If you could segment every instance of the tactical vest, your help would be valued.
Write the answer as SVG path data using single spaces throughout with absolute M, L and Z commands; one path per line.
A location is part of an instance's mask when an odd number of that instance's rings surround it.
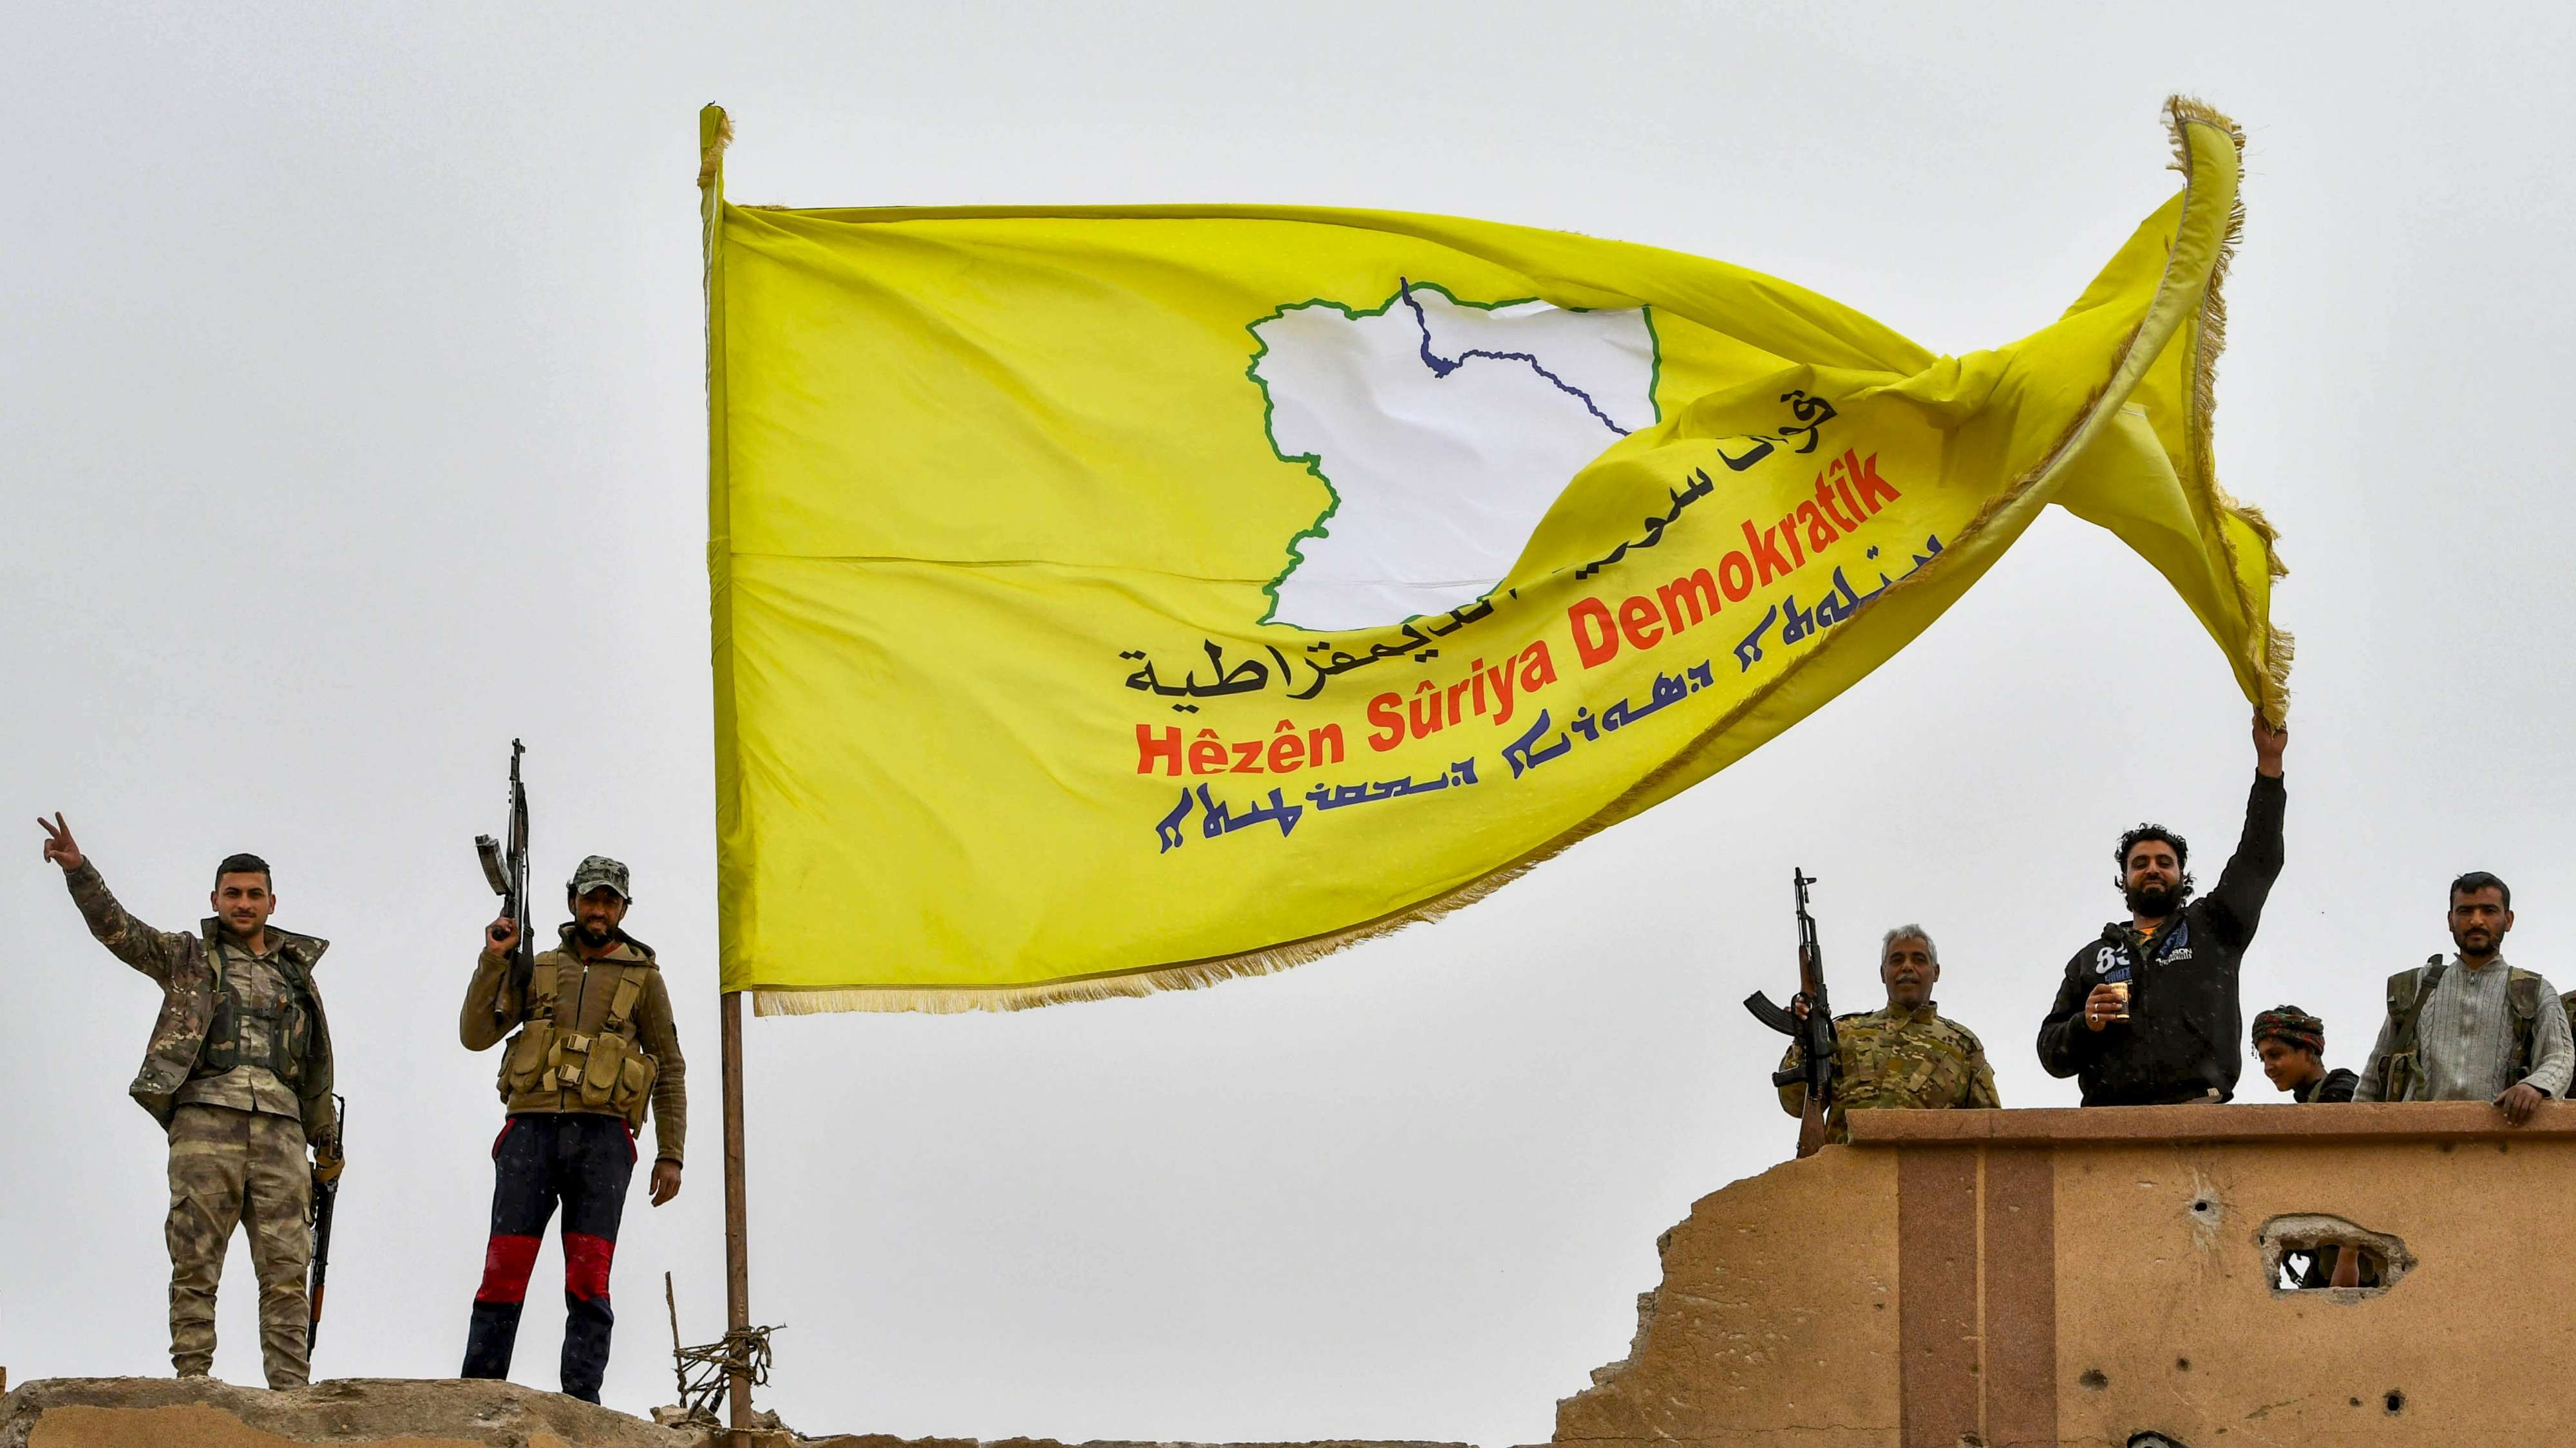
M 2401 1102 L 2422 1077 L 2418 1024 L 2421 1010 L 2448 970 L 2444 956 L 2434 955 L 2423 966 L 2392 975 L 2387 982 L 2387 1018 L 2396 1024 L 2380 1071 L 2380 1101 Z M 2507 965 L 2506 1003 L 2514 1032 L 2514 1057 L 2507 1076 L 2517 1083 L 2529 1075 L 2536 1053 L 2537 1018 L 2542 1005 L 2539 975 Z
M 300 1090 L 310 1046 L 312 1013 L 305 1003 L 305 989 L 298 970 L 281 954 L 273 967 L 286 985 L 285 1001 L 274 1007 L 253 1006 L 242 994 L 239 973 L 230 968 L 221 942 L 214 944 L 214 964 L 221 980 L 213 1013 L 196 1063 L 189 1076 L 193 1080 L 223 1075 L 245 1064 L 269 1069 L 289 1090 Z M 245 1053 L 242 1029 L 245 1019 L 258 1019 L 266 1023 L 264 1054 Z
M 586 1034 L 560 1026 L 556 1020 L 561 964 L 540 962 L 531 970 L 527 1021 L 504 1053 L 497 1086 L 504 1102 L 529 1091 L 558 1090 L 575 1093 L 583 1110 L 623 1115 L 631 1129 L 641 1128 L 659 1063 L 638 1045 L 634 1013 L 644 994 L 646 966 L 621 966 L 600 1031 Z

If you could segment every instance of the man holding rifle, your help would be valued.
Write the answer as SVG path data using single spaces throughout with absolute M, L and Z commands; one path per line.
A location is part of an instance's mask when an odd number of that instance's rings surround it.
M 493 1148 L 496 1178 L 486 1263 L 471 1315 L 463 1378 L 506 1378 L 528 1283 L 547 1222 L 561 1201 L 568 1319 L 560 1364 L 562 1392 L 598 1403 L 614 1326 L 608 1286 L 616 1238 L 636 1154 L 635 1137 L 649 1107 L 658 1132 L 649 1196 L 657 1208 L 680 1191 L 686 1120 L 684 1069 L 668 994 L 651 949 L 621 930 L 631 899 L 626 866 L 596 854 L 581 861 L 566 889 L 573 921 L 560 928 L 561 945 L 523 962 L 520 921 L 506 913 L 491 923 L 463 1003 L 459 1034 L 468 1050 L 485 1050 L 519 1027 L 502 1057 L 498 1085 L 509 1117 Z
M 229 856 L 217 866 L 209 916 L 195 934 L 159 931 L 134 918 L 116 901 L 58 813 L 45 828 L 44 858 L 62 868 L 69 891 L 96 939 L 163 990 L 163 1002 L 141 1070 L 128 1091 L 167 1131 L 169 1204 L 165 1235 L 172 1264 L 169 1315 L 172 1363 L 180 1378 L 209 1376 L 216 1343 L 215 1300 L 224 1257 L 236 1224 L 248 1235 L 260 1291 L 261 1344 L 267 1384 L 272 1390 L 301 1386 L 308 1381 L 309 1328 L 307 1219 L 314 1182 L 335 1180 L 340 1166 L 329 1031 L 312 973 L 328 943 L 269 926 L 277 902 L 267 862 L 249 853 Z M 318 1159 L 307 1167 L 308 1142 Z
M 1940 973 L 1936 946 L 1921 925 L 1905 924 L 1889 931 L 1883 939 L 1880 975 L 1888 996 L 1884 1009 L 1835 1017 L 1838 1066 L 1826 1140 L 1837 1143 L 1849 1141 L 1848 1112 L 1867 1109 L 1995 1109 L 2000 1103 L 1992 1070 L 1974 1033 L 1937 1013 L 1931 995 Z M 1803 1114 L 1808 1090 L 1802 1081 L 1779 1087 L 1781 1107 L 1794 1117 Z M 1793 1043 L 1780 1065 L 1784 1075 L 1804 1066 L 1804 1047 Z M 1804 994 L 1791 1002 L 1790 1013 L 1803 1022 L 1809 1013 Z

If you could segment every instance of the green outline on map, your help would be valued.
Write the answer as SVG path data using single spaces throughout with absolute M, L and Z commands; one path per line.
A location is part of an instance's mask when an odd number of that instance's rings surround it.
M 1280 448 L 1271 423 L 1276 406 L 1266 382 L 1258 374 L 1258 365 L 1269 349 L 1256 329 L 1293 311 L 1321 306 L 1341 312 L 1349 321 L 1384 315 L 1405 296 L 1407 287 L 1438 292 L 1453 305 L 1491 311 L 1546 300 L 1537 296 L 1483 303 L 1465 301 L 1440 283 L 1405 283 L 1375 309 L 1361 309 L 1319 297 L 1281 305 L 1246 326 L 1257 344 L 1244 374 L 1263 394 L 1263 433 L 1276 461 L 1301 465 L 1327 492 L 1328 502 L 1311 524 L 1295 533 L 1287 543 L 1288 562 L 1262 589 L 1270 604 L 1257 624 L 1274 623 L 1279 601 L 1277 589 L 1304 559 L 1298 545 L 1308 539 L 1327 535 L 1327 523 L 1342 502 L 1338 491 L 1321 468 L 1319 454 L 1288 455 Z M 1661 346 L 1651 304 L 1640 303 L 1635 309 L 1640 313 L 1650 342 L 1649 404 L 1654 414 L 1650 426 L 1661 422 L 1660 395 Z M 1562 307 L 1567 312 L 1592 312 L 1600 308 Z M 1300 625 L 1284 624 L 1308 632 Z

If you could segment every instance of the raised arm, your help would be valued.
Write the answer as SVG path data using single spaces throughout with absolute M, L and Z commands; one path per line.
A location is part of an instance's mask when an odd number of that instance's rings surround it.
M 121 960 L 165 987 L 173 966 L 182 957 L 189 937 L 159 931 L 130 915 L 113 897 L 96 868 L 81 852 L 59 811 L 52 821 L 37 819 L 47 836 L 42 857 L 62 868 L 69 892 L 94 937 Z
M 499 1042 L 526 1017 L 526 1006 L 521 984 L 510 977 L 510 952 L 517 942 L 519 925 L 504 915 L 487 927 L 481 952 L 467 988 L 460 1014 L 460 1040 L 468 1050 L 480 1052 Z
M 2215 923 L 2240 947 L 2254 936 L 2268 893 L 2284 864 L 2283 825 L 2286 799 L 2282 758 L 2287 742 L 2286 730 L 2272 730 L 2257 716 L 2252 730 L 2258 763 L 2240 841 L 2210 895 Z

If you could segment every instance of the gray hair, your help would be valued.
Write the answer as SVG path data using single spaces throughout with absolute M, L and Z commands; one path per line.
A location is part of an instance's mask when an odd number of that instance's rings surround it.
M 1918 924 L 1909 923 L 1900 925 L 1888 931 L 1882 939 L 1882 961 L 1888 948 L 1900 940 L 1917 939 L 1923 942 L 1927 954 L 1935 966 L 1939 965 L 1938 949 L 1932 938 L 1924 928 Z

